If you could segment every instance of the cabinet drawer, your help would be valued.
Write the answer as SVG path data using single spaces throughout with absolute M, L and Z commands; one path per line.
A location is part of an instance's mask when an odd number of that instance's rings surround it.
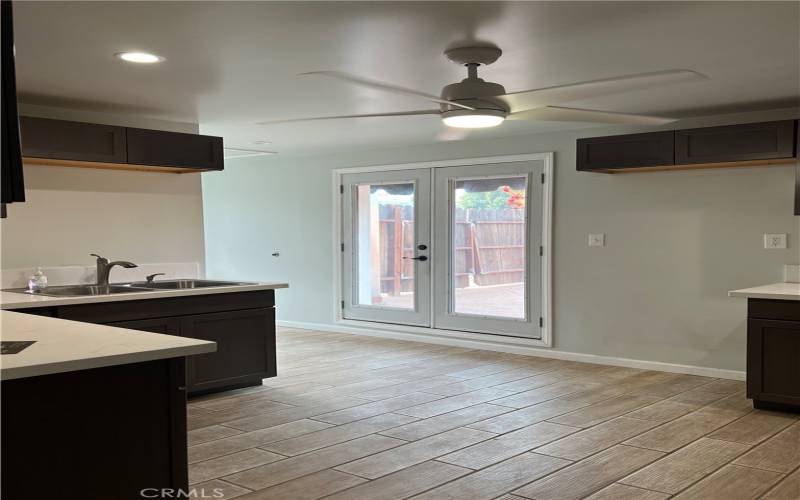
M 175 167 L 184 167 L 213 170 L 223 170 L 223 142 L 221 137 L 216 137 L 163 131 L 128 128 L 127 133 L 128 163 L 133 164 Z
M 790 158 L 794 156 L 794 120 L 782 121 L 681 130 L 675 132 L 675 164 L 688 164 L 730 162 Z
M 112 163 L 126 163 L 126 135 L 124 127 L 29 117 L 20 117 L 22 152 L 24 157 Z
M 577 170 L 600 170 L 641 167 L 664 166 L 674 165 L 674 131 L 616 136 L 577 139 Z
M 800 301 L 760 299 L 748 299 L 748 318 L 753 319 L 768 319 L 775 320 L 796 321 L 800 322 Z

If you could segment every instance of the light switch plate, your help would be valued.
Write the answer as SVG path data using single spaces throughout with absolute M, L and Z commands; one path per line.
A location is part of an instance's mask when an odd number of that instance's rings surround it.
M 605 246 L 605 234 L 601 233 L 597 234 L 588 234 L 588 246 L 593 247 L 600 247 Z
M 764 249 L 787 249 L 787 236 L 784 232 L 780 234 L 764 234 Z

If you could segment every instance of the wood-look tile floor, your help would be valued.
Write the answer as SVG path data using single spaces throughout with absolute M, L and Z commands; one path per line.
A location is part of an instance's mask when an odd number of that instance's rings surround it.
M 800 500 L 800 415 L 754 410 L 744 394 L 744 382 L 564 361 L 418 343 L 303 330 L 278 329 L 278 377 L 265 380 L 263 386 L 191 399 L 189 406 L 189 445 L 190 481 L 197 494 L 228 498 L 293 500 L 490 499 L 513 500 L 588 499 Z

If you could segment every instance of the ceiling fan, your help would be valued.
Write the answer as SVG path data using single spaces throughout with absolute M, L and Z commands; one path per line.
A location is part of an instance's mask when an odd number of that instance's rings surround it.
M 460 128 L 483 128 L 496 126 L 507 120 L 586 122 L 620 124 L 660 125 L 676 120 L 666 117 L 556 106 L 562 103 L 600 96 L 656 87 L 676 83 L 706 79 L 704 75 L 690 70 L 676 69 L 630 75 L 509 93 L 500 84 L 486 81 L 477 76 L 478 66 L 494 63 L 503 54 L 499 48 L 489 45 L 451 48 L 445 51 L 445 57 L 467 68 L 467 78 L 444 87 L 440 96 L 383 82 L 336 71 L 314 71 L 300 74 L 327 77 L 365 87 L 420 98 L 440 105 L 438 109 L 289 119 L 258 122 L 262 125 L 293 122 L 356 118 L 428 115 L 439 115 L 446 126 Z

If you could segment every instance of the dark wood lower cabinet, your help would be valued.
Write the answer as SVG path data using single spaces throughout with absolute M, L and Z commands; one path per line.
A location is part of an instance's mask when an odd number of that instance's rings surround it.
M 69 500 L 143 499 L 141 492 L 175 491 L 188 489 L 185 372 L 184 357 L 2 381 L 0 385 L 2 404 L 1 436 L 2 440 L 2 498 L 18 500 L 54 498 Z
M 217 343 L 217 352 L 187 357 L 187 388 L 189 396 L 261 384 L 263 379 L 277 375 L 275 341 L 274 290 L 201 295 L 128 301 L 94 303 L 38 309 L 21 309 L 17 311 L 92 323 L 105 324 L 118 327 L 213 341 Z
M 800 412 L 800 301 L 749 299 L 748 304 L 747 357 L 747 397 L 753 399 L 755 408 Z
M 217 352 L 192 356 L 188 361 L 187 376 L 191 394 L 196 394 L 217 390 L 256 385 L 260 385 L 263 378 L 276 375 L 276 365 L 274 315 L 274 307 L 248 310 L 195 315 L 182 318 L 180 328 L 181 336 L 217 342 Z

